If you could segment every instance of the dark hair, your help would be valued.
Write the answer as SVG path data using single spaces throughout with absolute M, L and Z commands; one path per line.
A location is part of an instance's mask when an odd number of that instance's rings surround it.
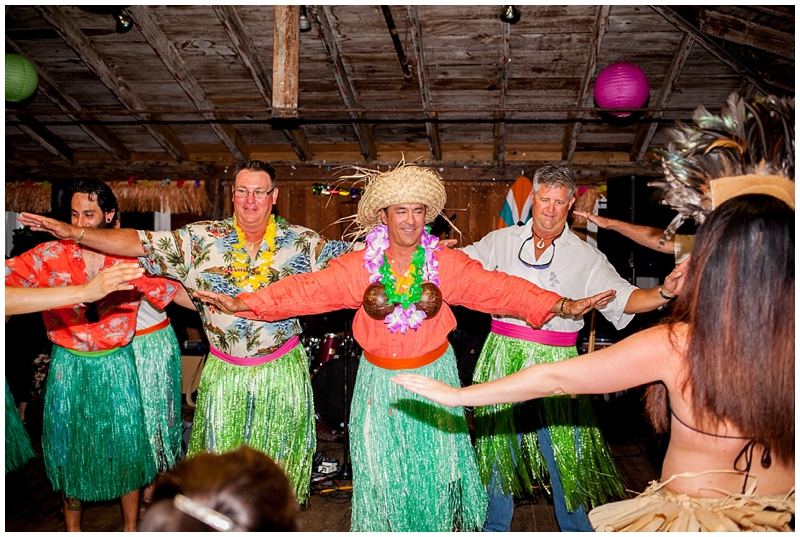
M 75 180 L 70 189 L 71 196 L 77 193 L 87 194 L 90 201 L 95 201 L 104 213 L 109 213 L 113 211 L 113 217 L 111 221 L 107 223 L 103 221 L 103 227 L 114 227 L 119 217 L 119 212 L 117 200 L 110 186 L 103 181 L 97 179 L 88 178 Z
M 243 445 L 238 450 L 219 455 L 208 453 L 200 453 L 177 465 L 174 469 L 158 480 L 152 503 L 139 525 L 139 531 L 215 531 L 212 527 L 178 509 L 175 505 L 175 495 L 180 494 L 230 519 L 233 524 L 232 531 L 298 531 L 297 520 L 298 506 L 289 481 L 281 469 L 269 456 Z
M 269 164 L 263 161 L 255 159 L 252 159 L 238 164 L 233 173 L 234 185 L 235 188 L 235 179 L 241 171 L 266 172 L 270 178 L 270 189 L 274 188 L 277 181 L 275 171 Z
M 723 422 L 731 423 L 743 435 L 770 449 L 775 457 L 785 462 L 794 460 L 794 260 L 794 211 L 784 202 L 768 195 L 746 195 L 731 199 L 719 206 L 699 229 L 682 295 L 676 300 L 674 310 L 666 321 L 674 327 L 678 322 L 688 325 L 689 339 L 686 352 L 687 376 L 680 390 L 691 398 L 691 406 L 698 425 L 705 430 L 712 430 Z M 648 392 L 648 412 L 658 431 L 666 431 L 669 423 L 664 397 L 665 391 L 662 384 Z

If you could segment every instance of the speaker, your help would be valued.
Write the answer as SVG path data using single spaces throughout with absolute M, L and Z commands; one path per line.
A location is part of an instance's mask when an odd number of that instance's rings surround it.
M 51 210 L 50 215 L 51 217 L 64 222 L 70 223 L 71 219 L 71 189 L 73 180 L 57 180 L 52 182 L 51 197 Z

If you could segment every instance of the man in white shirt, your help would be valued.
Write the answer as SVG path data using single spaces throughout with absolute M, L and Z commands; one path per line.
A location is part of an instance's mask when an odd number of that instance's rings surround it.
M 489 512 L 484 531 L 509 531 L 513 512 L 513 495 L 530 489 L 534 481 L 545 482 L 550 474 L 557 520 L 562 531 L 593 531 L 586 514 L 588 508 L 622 495 L 624 488 L 611 456 L 601 436 L 588 397 L 550 397 L 520 406 L 496 405 L 475 408 L 476 446 L 479 467 L 490 497 Z M 494 231 L 463 250 L 471 257 L 480 261 L 486 270 L 499 270 L 525 279 L 563 296 L 590 296 L 604 289 L 616 289 L 616 297 L 600 311 L 617 329 L 625 328 L 635 314 L 650 311 L 669 302 L 681 289 L 683 281 L 679 267 L 665 279 L 664 285 L 647 290 L 636 288 L 620 276 L 602 253 L 576 236 L 565 223 L 574 201 L 575 179 L 570 169 L 560 166 L 543 166 L 534 175 L 532 218 L 527 224 Z M 583 325 L 583 319 L 556 317 L 536 331 L 519 318 L 493 317 L 491 334 L 485 343 L 473 377 L 475 383 L 501 378 L 534 363 L 558 361 L 575 357 L 577 332 Z M 532 408 L 536 416 L 534 420 L 521 419 L 517 411 Z

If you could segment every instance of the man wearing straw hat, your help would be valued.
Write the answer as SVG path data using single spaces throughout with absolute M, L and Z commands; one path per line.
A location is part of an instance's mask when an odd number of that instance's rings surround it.
M 448 304 L 461 305 L 487 312 L 520 316 L 537 328 L 555 315 L 580 315 L 607 302 L 615 293 L 610 290 L 582 300 L 571 300 L 504 273 L 486 271 L 460 251 L 439 248 L 437 239 L 424 228 L 440 214 L 447 199 L 443 182 L 433 169 L 401 164 L 387 173 L 364 171 L 353 177 L 368 181 L 355 218 L 359 236 L 366 235 L 366 250 L 348 253 L 330 262 L 326 270 L 285 279 L 257 292 L 239 294 L 237 298 L 198 290 L 194 296 L 246 318 L 268 320 L 347 308 L 359 308 L 353 320 L 353 335 L 364 350 L 355 386 L 350 421 L 353 469 L 352 531 L 477 531 L 483 526 L 487 503 L 485 491 L 478 474 L 462 408 L 452 409 L 428 403 L 400 389 L 389 380 L 400 371 L 422 372 L 451 384 L 459 384 L 455 358 L 446 336 L 457 324 Z
M 120 497 L 125 531 L 135 531 L 139 505 L 139 488 L 154 480 L 157 469 L 144 422 L 144 411 L 133 348 L 129 343 L 134 336 L 140 299 L 145 298 L 158 307 L 165 307 L 180 290 L 179 285 L 166 279 L 141 277 L 131 281 L 135 289 L 115 292 L 93 303 L 51 309 L 42 313 L 49 338 L 54 344 L 46 389 L 43 423 L 42 451 L 47 475 L 55 490 L 62 491 L 63 511 L 68 531 L 80 531 L 83 501 L 103 501 Z M 6 285 L 12 287 L 60 287 L 85 284 L 98 273 L 125 259 L 99 253 L 82 242 L 86 231 L 114 227 L 120 217 L 116 198 L 107 183 L 96 179 L 82 179 L 73 184 L 71 200 L 72 220 L 79 232 L 72 239 L 48 242 L 6 262 Z M 53 220 L 62 226 L 73 227 Z
M 204 451 L 223 453 L 246 444 L 267 454 L 279 463 L 287 474 L 299 503 L 308 498 L 313 456 L 316 448 L 312 395 L 306 354 L 298 338 L 303 331 L 297 318 L 271 323 L 241 319 L 198 302 L 197 306 L 211 349 L 201 377 L 188 456 Z M 319 269 L 350 245 L 340 241 L 329 241 L 310 229 L 291 225 L 271 213 L 278 196 L 274 170 L 262 160 L 252 160 L 242 164 L 234 171 L 232 191 L 234 216 L 226 220 L 197 222 L 171 232 L 136 231 L 131 229 L 91 229 L 72 226 L 40 216 L 24 213 L 19 221 L 35 230 L 44 230 L 62 238 L 81 238 L 83 244 L 101 251 L 141 258 L 140 262 L 149 272 L 181 281 L 188 290 L 203 289 L 233 294 L 260 289 L 288 275 Z
M 485 531 L 510 531 L 514 507 L 512 495 L 529 492 L 533 482 L 551 483 L 556 518 L 561 531 L 592 531 L 586 507 L 602 504 L 623 494 L 624 488 L 611 455 L 601 435 L 588 395 L 575 398 L 551 397 L 514 407 L 510 404 L 481 406 L 475 408 L 476 450 L 478 465 L 489 496 L 489 508 Z M 498 270 L 527 280 L 546 289 L 565 295 L 587 294 L 614 288 L 617 296 L 600 312 L 618 329 L 625 327 L 636 313 L 650 311 L 669 302 L 679 291 L 682 280 L 678 269 L 667 277 L 663 286 L 647 290 L 639 289 L 620 277 L 602 253 L 577 237 L 566 224 L 567 215 L 575 200 L 576 177 L 568 167 L 548 165 L 537 169 L 533 177 L 532 218 L 527 224 L 494 231 L 476 243 L 464 248 L 464 252 L 488 270 Z M 536 363 L 566 360 L 577 355 L 576 338 L 584 320 L 578 318 L 553 318 L 538 330 L 516 316 L 494 315 L 492 328 L 480 355 L 473 378 L 477 384 L 505 376 Z

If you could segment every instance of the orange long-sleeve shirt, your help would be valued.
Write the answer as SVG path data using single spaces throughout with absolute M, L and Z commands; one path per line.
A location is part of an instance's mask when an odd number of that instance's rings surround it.
M 405 333 L 391 333 L 382 321 L 370 318 L 361 306 L 364 291 L 369 285 L 369 274 L 363 266 L 363 252 L 352 252 L 330 261 L 327 268 L 321 271 L 293 276 L 274 283 L 259 291 L 242 293 L 238 295 L 252 311 L 236 314 L 245 318 L 272 321 L 300 315 L 310 315 L 341 309 L 358 309 L 353 321 L 353 336 L 363 349 L 376 355 L 388 358 L 414 358 L 439 348 L 456 325 L 456 320 L 448 304 L 459 305 L 483 312 L 524 318 L 531 326 L 539 327 L 552 317 L 550 310 L 559 299 L 559 295 L 542 289 L 523 279 L 500 272 L 483 270 L 481 264 L 459 251 L 444 248 L 436 253 L 439 263 L 440 289 L 444 302 L 439 313 L 433 318 L 424 320 L 418 330 L 409 330 Z

